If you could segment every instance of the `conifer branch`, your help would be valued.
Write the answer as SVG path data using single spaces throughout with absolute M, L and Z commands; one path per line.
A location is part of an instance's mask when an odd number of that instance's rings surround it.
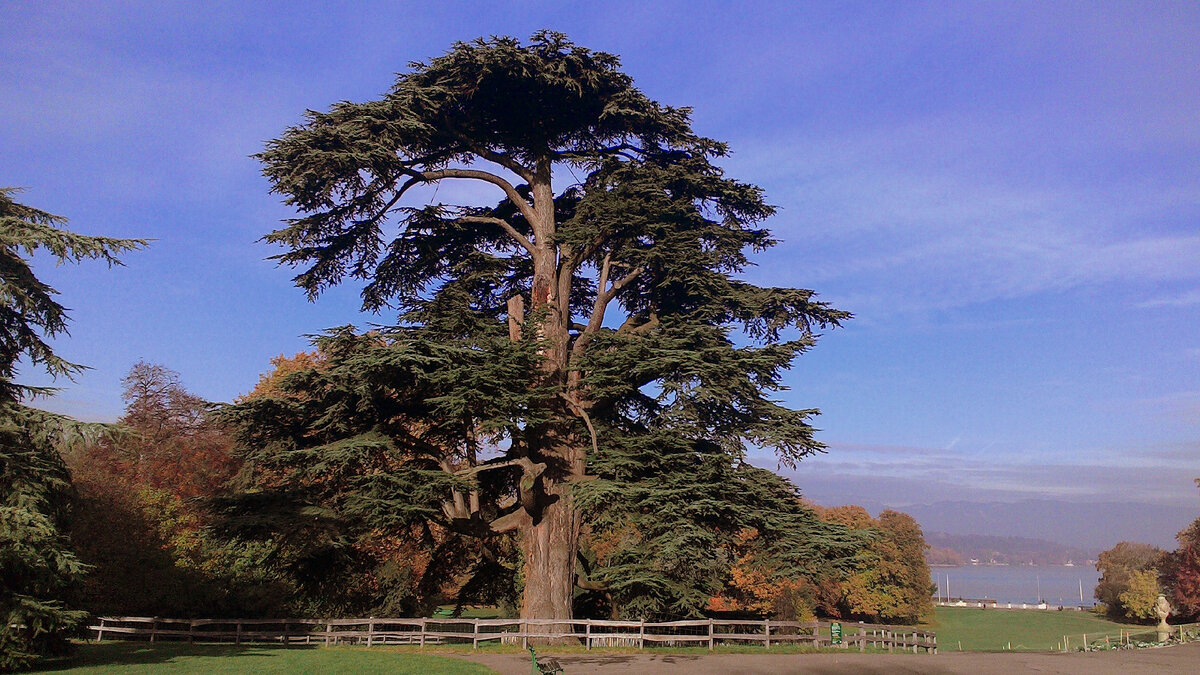
M 645 269 L 641 267 L 637 267 L 627 275 L 616 281 L 611 286 L 606 293 L 607 298 L 606 301 L 611 300 L 619 291 L 641 275 Z
M 479 180 L 493 184 L 502 189 L 513 204 L 520 210 L 522 214 L 531 224 L 537 222 L 537 215 L 532 206 L 520 194 L 513 185 L 503 178 L 490 172 L 474 169 L 443 169 L 434 171 L 414 172 L 426 181 L 431 182 L 447 178 L 459 178 Z
M 526 457 L 520 457 L 513 459 L 499 462 L 487 463 L 478 465 L 453 472 L 457 477 L 468 478 L 474 476 L 481 472 L 503 468 L 511 466 L 520 466 L 526 475 L 536 477 L 541 475 L 545 470 L 547 465 L 544 463 L 536 463 Z
M 510 224 L 506 221 L 500 218 L 488 216 L 467 215 L 456 218 L 457 222 L 470 223 L 479 223 L 494 224 L 502 228 L 506 233 L 531 254 L 535 254 L 536 250 L 530 241 Z
M 589 431 L 592 444 L 593 452 L 598 453 L 598 445 L 597 434 L 590 417 L 583 405 L 576 399 L 570 395 L 564 392 L 560 392 L 560 395 L 569 405 L 584 421 Z
M 488 524 L 489 529 L 494 533 L 501 534 L 518 529 L 524 521 L 526 515 L 523 510 L 518 509 L 493 520 Z
M 533 173 L 514 159 L 510 154 L 495 151 L 478 145 L 468 136 L 459 131 L 454 131 L 453 135 L 473 153 L 486 160 L 512 171 L 527 182 L 533 182 Z
M 597 287 L 597 293 L 589 323 L 583 330 L 576 340 L 572 348 L 572 355 L 576 357 L 580 356 L 587 344 L 602 325 L 607 306 L 619 291 L 634 280 L 644 272 L 644 268 L 638 267 L 622 278 L 614 282 L 607 288 L 612 265 L 611 258 L 611 253 L 606 253 L 601 266 Z

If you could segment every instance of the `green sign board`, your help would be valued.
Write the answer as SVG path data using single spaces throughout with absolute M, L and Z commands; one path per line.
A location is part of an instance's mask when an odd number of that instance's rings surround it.
M 830 627 L 831 635 L 831 644 L 836 645 L 842 644 L 843 628 L 841 622 L 832 622 Z

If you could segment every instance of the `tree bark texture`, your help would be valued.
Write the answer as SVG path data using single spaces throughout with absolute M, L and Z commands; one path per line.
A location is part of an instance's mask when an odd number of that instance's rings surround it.
M 533 462 L 546 462 L 547 468 L 534 485 L 536 505 L 522 525 L 521 536 L 524 559 L 524 585 L 521 618 L 552 619 L 573 619 L 573 600 L 576 575 L 576 560 L 581 519 L 571 496 L 571 481 L 584 473 L 586 450 L 582 439 L 568 428 L 568 424 L 529 429 L 528 448 Z M 560 276 L 566 272 L 560 267 L 560 253 L 553 239 L 555 227 L 553 194 L 548 161 L 540 164 L 532 187 L 534 217 L 531 221 L 534 237 L 534 267 L 528 316 L 523 322 L 528 330 L 530 320 L 534 322 L 535 338 L 543 361 L 541 377 L 549 384 L 563 386 L 567 384 L 570 315 L 568 298 L 559 296 Z M 562 400 L 550 400 L 546 404 L 562 411 L 563 418 L 570 420 L 574 415 Z M 510 304 L 509 311 L 522 309 L 519 302 Z M 556 627 L 555 632 L 566 632 L 570 626 Z
M 522 618 L 569 619 L 573 617 L 572 603 L 575 583 L 575 560 L 580 527 L 580 517 L 571 500 L 569 482 L 550 482 L 547 486 L 547 498 L 556 500 L 544 507 L 540 521 L 530 524 L 523 533 L 525 560 L 524 572 L 525 584 L 522 601 Z

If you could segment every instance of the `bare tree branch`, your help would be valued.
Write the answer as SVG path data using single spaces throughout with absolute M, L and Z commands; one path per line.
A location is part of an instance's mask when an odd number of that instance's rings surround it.
M 521 212 L 524 217 L 532 224 L 536 222 L 538 217 L 532 205 L 522 197 L 512 184 L 503 178 L 490 172 L 474 169 L 466 169 L 456 168 L 419 172 L 413 171 L 412 173 L 427 182 L 431 182 L 447 178 L 459 178 L 480 180 L 498 186 L 503 190 L 510 200 Z
M 452 472 L 459 477 L 468 478 L 485 471 L 498 469 L 513 466 L 520 466 L 526 475 L 538 476 L 546 470 L 546 463 L 536 463 L 526 457 L 519 457 L 514 459 L 498 462 L 487 463 Z
M 571 351 L 574 359 L 582 355 L 583 351 L 594 335 L 602 326 L 607 306 L 620 290 L 630 283 L 644 272 L 644 268 L 640 267 L 636 268 L 607 288 L 612 265 L 611 254 L 606 254 L 602 262 L 592 314 L 587 325 L 576 339 Z
M 489 529 L 496 533 L 503 533 L 512 531 L 518 529 L 528 516 L 521 508 L 491 521 L 488 525 Z
M 608 292 L 609 300 L 620 290 L 634 280 L 644 272 L 644 268 L 638 267 L 622 278 L 614 282 Z
M 631 316 L 617 329 L 617 334 L 643 334 L 652 330 L 659 325 L 660 322 L 657 313 L 652 311 L 649 318 L 645 323 L 637 324 L 635 318 Z
M 592 443 L 593 451 L 598 454 L 598 445 L 597 434 L 588 413 L 582 404 L 572 396 L 564 392 L 560 392 L 560 395 L 569 405 L 584 421 L 590 433 Z
M 494 224 L 500 226 L 506 233 L 531 254 L 536 253 L 536 249 L 530 241 L 510 224 L 501 218 L 488 216 L 463 216 L 456 218 L 456 221 L 470 223 L 472 222 Z
M 532 182 L 534 173 L 519 163 L 509 154 L 498 152 L 477 144 L 475 140 L 458 130 L 451 130 L 451 133 L 473 153 L 484 159 L 488 160 L 513 172 L 527 182 Z

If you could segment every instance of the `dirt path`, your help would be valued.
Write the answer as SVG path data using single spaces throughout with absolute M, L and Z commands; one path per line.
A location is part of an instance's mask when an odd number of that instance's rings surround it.
M 556 656 L 570 675 L 589 673 L 675 675 L 772 675 L 784 673 L 849 674 L 873 675 L 966 673 L 972 675 L 1016 675 L 1020 673 L 1084 673 L 1088 675 L 1132 675 L 1166 673 L 1200 673 L 1200 642 L 1181 646 L 1155 649 L 1083 653 L 1012 652 L 1000 653 L 944 653 L 936 655 L 864 654 L 793 654 L 789 655 L 747 654 L 688 655 L 596 654 Z M 502 675 L 527 675 L 531 670 L 528 656 L 505 654 L 479 654 L 460 657 L 492 668 Z

